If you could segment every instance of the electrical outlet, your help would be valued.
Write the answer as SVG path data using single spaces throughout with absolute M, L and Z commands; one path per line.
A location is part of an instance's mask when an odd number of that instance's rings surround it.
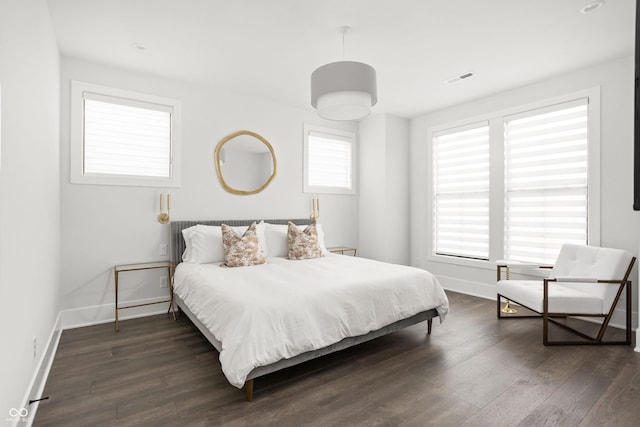
M 35 335 L 33 338 L 33 358 L 36 359 L 37 353 L 37 338 Z
M 168 283 L 167 278 L 168 277 L 164 276 L 160 278 L 160 288 L 166 288 L 168 287 Z
M 166 244 L 160 244 L 159 247 L 159 255 L 162 256 L 166 256 L 168 253 L 168 245 Z

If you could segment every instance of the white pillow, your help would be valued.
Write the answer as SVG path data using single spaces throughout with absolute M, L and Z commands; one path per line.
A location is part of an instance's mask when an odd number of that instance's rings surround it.
M 197 226 L 193 226 L 182 230 L 183 238 L 185 242 L 185 249 L 182 255 L 182 260 L 186 262 L 193 262 L 191 252 L 192 254 L 192 234 L 195 233 L 196 227 Z
M 288 257 L 288 225 L 264 223 L 264 233 L 266 245 L 262 245 L 267 257 Z M 321 224 L 317 223 L 316 227 L 318 235 L 318 243 L 323 254 L 326 255 L 329 253 L 325 246 L 324 239 L 324 233 Z M 304 230 L 308 225 L 295 225 L 300 230 Z
M 323 255 L 325 255 L 329 254 L 329 252 L 325 246 L 325 244 L 324 237 L 325 237 L 323 229 L 321 224 L 320 223 L 316 223 L 316 227 L 318 236 L 318 243 Z M 303 230 L 306 226 L 302 226 Z
M 184 262 L 203 263 L 224 262 L 224 250 L 221 227 L 198 224 L 182 231 L 186 246 L 182 258 Z M 264 223 L 260 222 L 256 226 L 259 243 L 264 247 L 265 236 Z M 230 227 L 241 236 L 247 230 L 248 226 Z
M 198 263 L 203 263 L 224 262 L 224 253 L 221 228 L 220 226 L 207 226 L 199 224 L 191 235 L 191 239 L 192 243 L 191 248 L 191 262 Z
M 256 224 L 256 229 L 258 241 L 263 250 L 263 253 L 266 258 L 267 254 L 267 248 L 265 224 L 264 221 L 260 221 L 260 222 Z M 248 227 L 243 227 L 242 235 L 244 233 Z M 237 229 L 236 231 L 240 234 L 240 233 Z

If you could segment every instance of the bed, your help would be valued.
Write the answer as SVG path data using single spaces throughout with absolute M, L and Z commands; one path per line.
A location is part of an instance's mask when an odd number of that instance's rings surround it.
M 277 255 L 272 235 L 268 235 L 268 256 L 265 264 L 248 267 L 226 268 L 219 262 L 182 262 L 185 245 L 183 230 L 197 226 L 217 226 L 225 224 L 241 229 L 255 221 L 249 220 L 210 221 L 176 221 L 171 224 L 171 258 L 176 266 L 173 283 L 174 301 L 219 352 L 222 369 L 231 385 L 244 389 L 248 401 L 253 400 L 253 386 L 255 378 L 343 349 L 427 320 L 427 333 L 431 333 L 432 319 L 438 316 L 442 322 L 448 310 L 448 301 L 443 289 L 434 277 L 424 270 L 325 252 L 325 256 L 316 259 L 292 260 Z M 285 227 L 289 220 L 264 220 L 272 228 Z M 291 219 L 297 225 L 304 226 L 311 222 L 307 219 Z

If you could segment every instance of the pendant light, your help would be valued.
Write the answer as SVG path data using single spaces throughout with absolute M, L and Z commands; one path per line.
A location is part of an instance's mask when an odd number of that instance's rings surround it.
M 377 103 L 376 70 L 369 65 L 360 62 L 344 61 L 329 63 L 318 68 L 311 74 L 311 103 L 321 117 L 331 120 L 357 120 L 370 114 L 372 106 Z M 345 35 L 351 31 L 351 27 L 342 27 L 343 45 L 343 58 L 344 56 L 344 45 Z

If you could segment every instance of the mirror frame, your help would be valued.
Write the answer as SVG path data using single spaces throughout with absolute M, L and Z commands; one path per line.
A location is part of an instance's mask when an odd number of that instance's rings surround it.
M 222 186 L 227 192 L 238 195 L 249 195 L 256 194 L 262 191 L 272 182 L 276 175 L 277 169 L 277 161 L 274 149 L 268 141 L 259 134 L 246 130 L 240 130 L 229 135 L 222 139 L 217 145 L 214 153 L 214 157 L 217 175 Z M 224 179 L 220 165 L 220 152 L 223 146 L 228 142 L 241 135 L 247 135 L 255 138 L 267 146 L 270 152 L 273 163 L 273 170 L 271 175 L 263 185 L 254 190 L 239 190 L 231 187 Z

